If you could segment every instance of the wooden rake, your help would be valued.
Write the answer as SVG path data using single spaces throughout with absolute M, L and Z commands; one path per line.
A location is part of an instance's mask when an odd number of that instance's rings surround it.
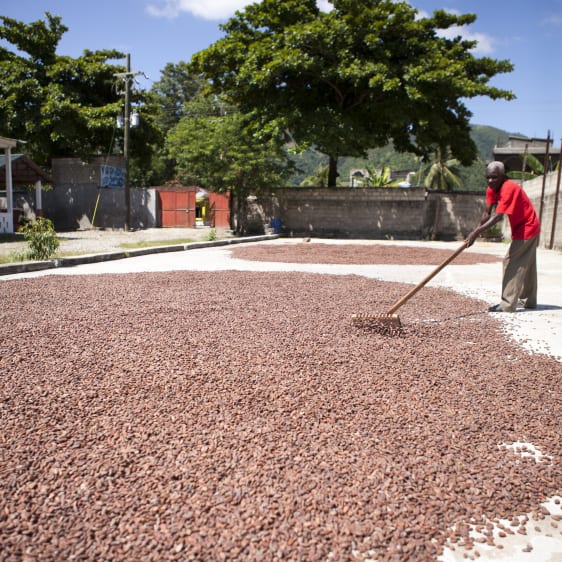
M 446 266 L 456 258 L 462 251 L 468 247 L 468 242 L 465 240 L 462 245 L 419 283 L 390 307 L 386 313 L 379 313 L 375 314 L 367 313 L 352 314 L 352 324 L 357 327 L 362 328 L 366 328 L 383 334 L 390 335 L 399 334 L 402 330 L 402 325 L 399 317 L 395 312 L 410 299 Z

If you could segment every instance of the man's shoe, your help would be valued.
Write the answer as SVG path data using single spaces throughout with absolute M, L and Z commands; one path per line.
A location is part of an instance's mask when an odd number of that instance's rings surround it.
M 501 304 L 497 304 L 497 305 L 490 306 L 488 309 L 488 312 L 495 312 L 508 313 L 512 313 L 516 311 L 512 310 L 505 310 L 501 308 Z

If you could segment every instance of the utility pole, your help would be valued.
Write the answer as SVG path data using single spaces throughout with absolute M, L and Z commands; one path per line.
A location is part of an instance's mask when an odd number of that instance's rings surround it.
M 130 198 L 129 168 L 130 134 L 130 124 L 129 120 L 130 112 L 130 77 L 131 73 L 130 54 L 126 54 L 126 67 L 125 90 L 124 99 L 125 103 L 124 108 L 124 162 L 125 166 L 124 175 L 125 203 L 125 230 L 129 231 L 131 226 L 130 221 L 131 217 Z
M 542 188 L 541 192 L 539 212 L 539 223 L 542 222 L 542 218 L 544 202 L 546 179 L 549 169 L 549 151 L 551 140 L 550 134 L 550 130 L 548 130 L 546 144 L 546 149 L 544 157 L 543 174 Z
M 130 104 L 131 82 L 135 76 L 142 74 L 142 72 L 131 72 L 130 54 L 126 54 L 126 72 L 114 74 L 114 76 L 124 81 L 124 103 L 123 118 L 124 140 L 123 148 L 124 156 L 124 184 L 125 206 L 125 230 L 129 232 L 131 225 L 131 202 L 130 193 L 129 170 L 130 136 L 131 121 L 130 118 Z

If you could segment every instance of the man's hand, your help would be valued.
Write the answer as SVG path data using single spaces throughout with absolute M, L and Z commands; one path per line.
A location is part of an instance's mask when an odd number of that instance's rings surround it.
M 469 247 L 473 245 L 476 239 L 477 239 L 481 232 L 480 228 L 477 228 L 471 232 L 467 237 L 466 239 L 467 247 Z

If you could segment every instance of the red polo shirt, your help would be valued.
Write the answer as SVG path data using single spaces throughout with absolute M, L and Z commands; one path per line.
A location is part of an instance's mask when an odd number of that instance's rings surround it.
M 505 180 L 497 194 L 492 188 L 488 187 L 486 191 L 486 203 L 489 205 L 497 204 L 495 213 L 508 215 L 512 233 L 512 240 L 527 240 L 537 236 L 540 232 L 540 225 L 538 217 L 532 204 L 529 198 L 520 185 L 511 180 Z

